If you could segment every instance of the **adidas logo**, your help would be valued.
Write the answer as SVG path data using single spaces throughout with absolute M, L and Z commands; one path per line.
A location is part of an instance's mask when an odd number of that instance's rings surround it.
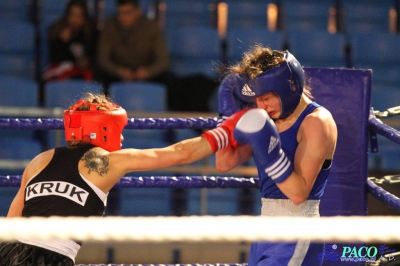
M 255 96 L 255 94 L 247 84 L 245 84 L 242 89 L 242 95 L 249 96 Z
M 276 147 L 279 142 L 279 139 L 273 136 L 271 136 L 271 137 L 268 150 L 268 154 L 270 154 L 275 147 Z

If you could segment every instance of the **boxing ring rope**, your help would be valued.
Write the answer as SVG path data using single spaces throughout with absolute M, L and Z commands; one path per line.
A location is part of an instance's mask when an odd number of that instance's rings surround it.
M 229 177 L 211 176 L 141 176 L 139 177 L 123 177 L 116 183 L 115 187 L 132 188 L 258 188 L 259 179 L 254 177 L 248 178 Z M 21 180 L 21 176 L 14 175 L 8 176 L 0 176 L 0 187 L 19 187 Z
M 124 177 L 115 185 L 119 187 L 126 187 L 147 188 L 151 187 L 176 188 L 253 188 L 258 186 L 258 178 L 248 178 L 218 177 L 196 176 L 154 176 L 150 177 Z M 216 125 L 216 118 L 201 118 L 129 118 L 126 129 L 173 129 L 214 128 Z M 34 119 L 26 118 L 22 119 L 18 118 L 0 118 L 0 129 L 55 130 L 63 129 L 63 120 L 56 118 L 42 118 Z M 400 144 L 400 132 L 393 128 L 385 124 L 374 116 L 371 116 L 368 121 L 371 129 L 375 132 L 399 144 Z M 367 181 L 368 191 L 377 198 L 396 210 L 400 212 L 400 200 L 395 196 L 385 191 L 377 186 L 370 180 Z M 19 186 L 20 182 L 20 177 L 16 176 L 0 176 L 0 186 Z
M 246 178 L 211 176 L 141 176 L 139 177 L 123 177 L 116 183 L 115 187 L 132 188 L 258 188 L 259 184 L 259 178 L 255 177 Z M 386 191 L 375 184 L 373 179 L 367 181 L 368 191 L 377 198 L 382 201 L 390 207 L 400 212 L 400 199 L 392 194 Z M 21 176 L 12 175 L 6 176 L 0 176 L 0 187 L 19 187 L 21 180 Z
M 125 127 L 125 129 L 160 129 L 158 130 L 167 129 L 199 129 L 197 128 L 205 129 L 214 128 L 217 123 L 217 118 L 199 118 L 132 118 L 128 119 L 128 123 Z M 37 130 L 59 130 L 64 129 L 63 120 L 58 118 L 39 118 L 35 119 L 29 118 L 0 118 L 0 129 L 14 129 Z
M 87 218 L 77 217 L 59 217 L 41 218 L 37 217 L 23 218 L 0 218 L 0 241 L 10 241 L 20 238 L 27 238 L 48 239 L 52 238 L 71 239 L 87 242 L 174 242 L 181 241 L 188 242 L 245 241 L 249 242 L 258 240 L 271 241 L 294 241 L 301 240 L 347 242 L 351 241 L 396 243 L 400 241 L 399 218 L 391 216 L 351 216 L 323 217 L 319 219 L 303 217 L 272 217 L 250 216 L 205 216 L 169 217 L 91 217 Z M 140 177 L 124 177 L 115 185 L 118 187 L 157 188 L 254 188 L 258 187 L 259 181 L 256 177 L 245 178 L 210 176 L 142 176 Z M 126 129 L 173 129 L 214 128 L 216 124 L 216 118 L 130 118 Z M 15 118 L 0 118 L 0 129 L 55 130 L 63 129 L 63 119 L 51 118 L 25 119 Z M 400 212 L 400 199 L 387 192 L 375 184 L 373 179 L 367 181 L 368 191 L 392 208 Z M 400 144 L 400 133 L 374 117 L 369 117 L 369 127 L 377 133 Z M 9 187 L 16 187 L 20 185 L 21 176 L 0 176 L 0 186 Z M 378 224 L 386 224 L 379 231 L 369 230 Z M 298 230 L 292 224 L 299 224 L 303 230 Z M 221 265 L 246 265 L 244 264 L 217 264 Z M 261 231 L 260 227 L 266 229 Z
M 277 217 L 255 216 L 188 216 L 184 217 L 168 216 L 152 217 L 58 217 L 0 218 L 1 229 L 0 234 L 0 240 L 11 241 L 18 239 L 38 239 L 42 240 L 55 239 L 73 239 L 90 243 L 106 243 L 121 242 L 128 243 L 141 242 L 164 243 L 188 242 L 192 243 L 207 242 L 216 242 L 287 241 L 308 240 L 317 242 L 326 241 L 334 241 L 338 243 L 344 243 L 354 241 L 396 243 L 400 242 L 400 217 L 378 216 L 346 216 L 322 217 L 318 219 L 311 217 Z M 370 230 L 380 224 L 385 224 L 380 230 Z

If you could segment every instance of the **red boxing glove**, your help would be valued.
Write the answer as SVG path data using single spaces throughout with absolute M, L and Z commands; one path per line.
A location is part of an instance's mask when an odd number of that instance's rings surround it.
M 236 125 L 239 120 L 247 111 L 252 108 L 248 108 L 238 112 L 234 114 L 228 118 L 220 125 L 216 128 L 205 132 L 201 136 L 206 138 L 210 144 L 211 148 L 214 153 L 219 150 L 220 150 L 229 146 L 234 147 L 239 146 L 234 137 L 233 133 Z

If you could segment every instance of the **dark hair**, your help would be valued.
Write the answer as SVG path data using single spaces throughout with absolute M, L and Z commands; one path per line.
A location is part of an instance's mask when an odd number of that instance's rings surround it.
M 89 14 L 88 7 L 85 0 L 70 0 L 68 3 L 64 13 L 64 17 L 67 17 L 70 11 L 73 6 L 78 6 L 82 8 L 85 19 L 87 19 L 89 18 Z
M 133 5 L 135 8 L 139 7 L 139 1 L 137 0 L 117 0 L 116 5 L 118 6 L 122 5 L 129 4 Z
M 262 73 L 269 70 L 271 68 L 280 64 L 285 61 L 284 56 L 284 52 L 277 50 L 273 50 L 268 47 L 263 47 L 259 45 L 254 45 L 256 46 L 251 47 L 248 51 L 244 53 L 241 61 L 236 64 L 229 67 L 228 69 L 233 72 L 239 75 L 247 75 L 251 79 L 253 79 Z

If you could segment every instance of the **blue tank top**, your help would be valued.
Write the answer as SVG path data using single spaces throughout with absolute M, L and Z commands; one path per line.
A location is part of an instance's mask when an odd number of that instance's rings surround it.
M 297 138 L 297 133 L 300 126 L 306 116 L 312 112 L 317 108 L 321 106 L 316 103 L 312 101 L 301 114 L 294 124 L 288 129 L 280 133 L 281 147 L 292 164 L 293 167 L 294 163 L 294 156 L 298 145 Z M 253 158 L 257 166 L 260 180 L 260 188 L 261 196 L 265 198 L 280 199 L 288 199 L 281 191 L 277 186 L 266 174 L 264 170 L 265 167 L 262 166 L 258 163 L 257 158 Z M 308 198 L 309 199 L 319 199 L 322 197 L 327 182 L 327 178 L 330 172 L 331 167 L 330 166 L 326 169 L 322 169 L 319 173 L 312 189 Z

